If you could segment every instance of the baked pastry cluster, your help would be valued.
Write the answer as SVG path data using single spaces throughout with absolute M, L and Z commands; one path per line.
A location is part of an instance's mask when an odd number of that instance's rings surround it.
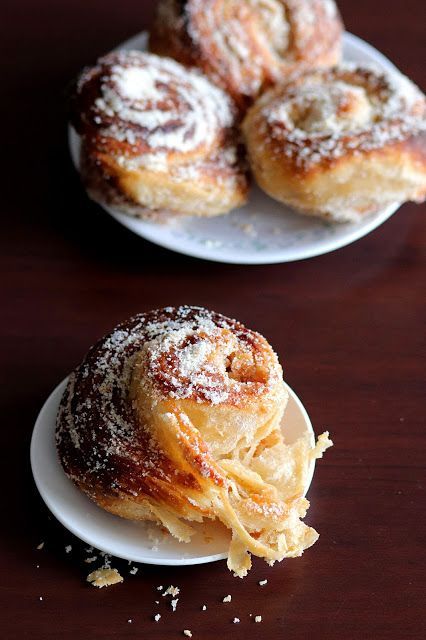
M 426 197 L 426 135 L 425 124 L 426 106 L 424 95 L 406 78 L 386 75 L 377 70 L 346 64 L 327 70 L 319 70 L 308 72 L 266 92 L 249 111 L 243 123 L 243 128 L 252 170 L 258 183 L 270 196 L 309 215 L 321 216 L 333 220 L 354 222 L 390 203 L 411 200 L 421 202 Z
M 100 59 L 95 67 L 85 70 L 78 80 L 72 102 L 72 122 L 81 139 L 81 173 L 90 197 L 101 203 L 113 206 L 123 212 L 146 218 L 162 219 L 180 215 L 214 216 L 223 213 L 246 202 L 247 178 L 239 155 L 234 106 L 227 95 L 196 70 L 188 70 L 173 60 L 137 51 L 123 51 L 110 54 Z
M 425 98 L 421 92 L 401 74 L 341 64 L 342 22 L 334 0 L 159 0 L 149 43 L 152 54 L 126 50 L 100 59 L 95 67 L 84 71 L 77 83 L 72 104 L 72 123 L 81 137 L 81 172 L 89 194 L 97 201 L 131 215 L 158 220 L 184 215 L 213 216 L 226 213 L 248 201 L 248 163 L 260 187 L 274 198 L 300 212 L 341 222 L 355 222 L 391 203 L 412 200 L 420 203 L 426 196 Z
M 93 346 L 80 366 L 71 375 L 58 413 L 56 437 L 59 457 L 67 475 L 99 506 L 114 514 L 133 520 L 150 520 L 160 524 L 179 540 L 188 542 L 194 532 L 191 522 L 219 519 L 232 533 L 227 566 L 238 576 L 245 576 L 251 565 L 250 552 L 271 562 L 300 555 L 319 535 L 301 521 L 309 504 L 303 495 L 312 460 L 332 444 L 324 433 L 315 448 L 303 437 L 292 445 L 285 445 L 281 424 L 287 400 L 287 393 L 278 359 L 266 339 L 236 321 L 202 308 L 185 306 L 154 311 L 131 318 Z

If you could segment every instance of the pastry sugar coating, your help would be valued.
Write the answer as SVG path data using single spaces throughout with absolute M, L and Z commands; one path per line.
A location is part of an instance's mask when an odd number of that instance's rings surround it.
M 331 66 L 340 61 L 342 25 L 334 0 L 185 0 L 160 0 L 156 22 L 150 36 L 150 50 L 163 55 L 169 55 L 186 65 L 197 65 L 236 100 L 240 107 L 247 105 L 267 86 L 296 72 L 314 67 Z
M 71 103 L 71 118 L 73 126 L 81 137 L 81 173 L 89 194 L 95 200 L 132 215 L 159 220 L 180 215 L 211 216 L 225 213 L 246 202 L 247 182 L 238 145 L 238 135 L 234 126 L 235 108 L 228 96 L 197 71 L 189 70 L 172 60 L 136 51 L 122 51 L 102 57 L 94 67 L 85 70 L 78 79 Z
M 156 521 L 180 540 L 188 543 L 194 531 L 190 523 L 219 518 L 232 532 L 228 566 L 238 575 L 244 576 L 250 567 L 250 551 L 270 562 L 300 554 L 317 539 L 317 533 L 301 521 L 308 506 L 303 492 L 312 457 L 320 454 L 303 438 L 290 447 L 284 443 L 280 426 L 287 400 L 287 394 L 277 357 L 265 338 L 236 321 L 201 308 L 184 306 L 164 309 L 138 315 L 123 323 L 93 346 L 81 364 L 71 375 L 58 412 L 56 437 L 58 453 L 65 472 L 90 498 L 107 511 L 128 519 Z M 321 450 L 330 444 L 323 436 Z
M 243 126 L 251 167 L 258 183 L 270 196 L 309 215 L 324 217 L 336 221 L 357 221 L 391 203 L 410 200 L 421 202 L 426 196 L 426 164 L 425 97 L 407 78 L 396 72 L 390 76 L 377 69 L 346 64 L 329 70 L 313 71 L 299 76 L 265 93 L 247 113 Z

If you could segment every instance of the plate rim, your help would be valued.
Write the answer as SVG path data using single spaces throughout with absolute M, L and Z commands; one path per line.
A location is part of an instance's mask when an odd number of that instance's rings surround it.
M 78 527 L 73 521 L 66 518 L 57 503 L 51 499 L 51 495 L 40 477 L 36 460 L 37 448 L 39 444 L 40 433 L 43 429 L 44 415 L 51 407 L 51 403 L 56 403 L 55 416 L 69 377 L 68 375 L 51 391 L 42 406 L 35 421 L 31 437 L 30 450 L 30 462 L 33 479 L 39 494 L 46 506 L 52 514 L 68 531 L 87 544 L 97 549 L 115 557 L 138 563 L 162 566 L 185 566 L 203 564 L 227 559 L 228 555 L 227 551 L 220 553 L 194 557 L 158 558 L 154 554 L 146 556 L 141 554 L 137 560 L 132 554 L 118 553 L 114 548 L 104 544 L 100 547 L 97 542 Z M 300 399 L 290 386 L 284 381 L 289 394 L 295 402 L 304 419 L 312 445 L 315 443 L 315 434 L 312 423 L 306 410 Z M 312 458 L 309 470 L 305 490 L 303 495 L 306 496 L 312 482 L 315 470 L 316 461 Z M 56 461 L 58 470 L 63 476 L 74 488 L 79 490 L 66 475 L 57 457 Z M 91 506 L 97 509 L 101 508 L 86 496 Z M 53 438 L 55 431 L 55 421 L 49 430 L 53 428 Z M 120 517 L 109 514 L 113 517 Z
M 232 255 L 222 256 L 219 248 L 211 248 L 205 245 L 201 247 L 175 238 L 163 237 L 157 233 L 161 225 L 150 222 L 144 221 L 120 212 L 109 206 L 99 203 L 100 207 L 119 223 L 131 232 L 149 242 L 178 254 L 215 263 L 253 266 L 258 265 L 289 263 L 305 260 L 337 251 L 355 242 L 375 230 L 396 213 L 403 203 L 394 202 L 359 223 L 341 223 L 348 225 L 348 232 L 337 240 L 332 236 L 324 240 L 320 244 L 307 247 L 279 249 L 272 250 L 266 254 Z M 342 41 L 348 43 L 365 52 L 390 73 L 401 73 L 397 67 L 382 53 L 369 43 L 348 31 L 344 31 Z M 143 30 L 116 46 L 113 50 L 126 48 L 146 46 L 146 41 L 142 46 L 140 42 L 148 39 L 149 30 Z M 74 166 L 78 173 L 78 162 L 75 151 L 75 140 L 77 135 L 70 123 L 68 129 L 68 147 Z M 142 229 L 134 227 L 141 222 L 146 225 Z

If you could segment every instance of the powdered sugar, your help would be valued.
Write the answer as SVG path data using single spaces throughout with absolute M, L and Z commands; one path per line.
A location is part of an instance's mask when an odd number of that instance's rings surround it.
M 163 95 L 157 86 L 157 80 L 152 71 L 142 67 L 121 67 L 115 64 L 112 68 L 113 76 L 120 94 L 125 98 L 132 100 L 140 100 L 142 96 L 144 101 L 153 100 L 157 101 L 162 99 Z
M 204 313 L 189 322 L 170 322 L 165 328 L 157 326 L 152 328 L 156 336 L 145 344 L 140 356 L 140 362 L 144 372 L 142 378 L 159 392 L 174 398 L 192 398 L 199 402 L 208 402 L 212 404 L 219 404 L 227 401 L 231 395 L 249 393 L 262 393 L 276 376 L 276 369 L 271 365 L 270 378 L 263 380 L 257 376 L 256 351 L 256 334 L 252 334 L 255 343 L 251 344 L 240 339 L 239 332 L 225 321 L 218 323 Z M 234 365 L 238 362 L 238 358 L 233 360 L 234 354 L 244 357 L 247 366 L 251 368 L 252 380 L 249 374 L 241 381 L 234 369 Z

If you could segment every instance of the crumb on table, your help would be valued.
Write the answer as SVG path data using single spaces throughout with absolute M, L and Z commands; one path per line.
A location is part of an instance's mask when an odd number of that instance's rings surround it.
M 100 588 L 123 582 L 123 578 L 116 569 L 109 568 L 103 567 L 105 568 L 100 568 L 90 573 L 87 577 L 87 581 L 96 587 Z

